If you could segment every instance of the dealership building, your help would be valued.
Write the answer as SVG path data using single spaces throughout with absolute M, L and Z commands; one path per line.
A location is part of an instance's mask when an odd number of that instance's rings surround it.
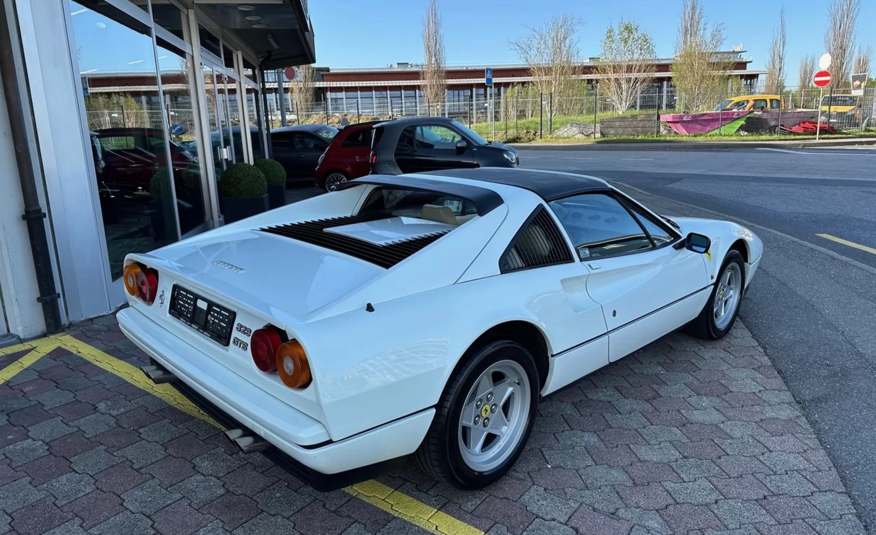
M 58 330 L 70 322 L 106 313 L 125 302 L 121 273 L 124 256 L 130 252 L 145 252 L 222 224 L 216 184 L 228 164 L 258 160 L 266 144 L 263 71 L 315 62 L 314 37 L 305 0 L 2 0 L 0 9 L 0 194 L 0 345 Z

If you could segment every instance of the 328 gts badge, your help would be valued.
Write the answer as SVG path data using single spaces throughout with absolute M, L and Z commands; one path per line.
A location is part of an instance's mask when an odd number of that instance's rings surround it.
M 248 351 L 248 343 L 235 336 L 232 341 L 232 345 L 236 346 L 244 351 Z

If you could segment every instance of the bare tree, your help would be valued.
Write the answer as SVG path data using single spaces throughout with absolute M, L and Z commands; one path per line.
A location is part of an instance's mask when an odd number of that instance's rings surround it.
M 675 59 L 672 65 L 673 83 L 679 96 L 681 108 L 685 111 L 695 112 L 711 109 L 727 91 L 730 71 L 736 60 L 735 54 L 719 53 L 724 41 L 723 26 L 718 24 L 710 26 L 704 14 L 700 0 L 682 0 L 682 12 L 679 24 Z
M 863 47 L 859 46 L 854 65 L 853 74 L 869 74 L 871 62 L 872 48 L 870 47 Z
M 834 0 L 828 10 L 828 24 L 824 37 L 824 46 L 831 55 L 832 60 L 830 70 L 834 78 L 839 83 L 847 83 L 850 77 L 853 60 L 856 25 L 860 9 L 860 0 Z
M 808 54 L 802 57 L 800 62 L 798 78 L 798 88 L 801 90 L 809 88 L 812 86 L 815 69 L 815 64 L 816 60 L 814 55 Z
M 437 6 L 436 0 L 431 0 L 424 19 L 422 33 L 424 52 L 423 88 L 427 107 L 433 114 L 440 115 L 440 106 L 446 99 L 445 63 L 443 37 L 441 31 L 441 22 Z
M 574 16 L 562 15 L 555 17 L 541 27 L 531 28 L 529 34 L 525 37 L 510 43 L 511 47 L 528 66 L 536 87 L 544 96 L 553 95 L 554 103 L 553 109 L 555 114 L 564 112 L 564 107 L 571 105 L 578 86 L 573 77 L 576 72 L 576 64 L 578 56 L 576 33 L 579 22 Z
M 314 86 L 315 72 L 312 65 L 303 65 L 296 68 L 297 72 L 295 79 L 291 81 L 291 98 L 295 108 L 294 112 L 298 114 L 299 122 L 309 114 L 314 113 Z
M 767 73 L 766 92 L 770 94 L 782 94 L 784 87 L 786 45 L 785 12 L 784 5 L 780 10 L 779 27 L 773 32 L 770 48 L 770 52 L 766 67 Z
M 654 59 L 656 55 L 654 44 L 649 34 L 641 30 L 637 24 L 629 21 L 621 20 L 616 27 L 609 26 L 602 41 L 601 52 L 596 69 L 597 73 L 603 76 L 600 82 L 618 114 L 626 112 L 641 94 L 642 90 L 651 81 L 651 74 L 654 70 Z

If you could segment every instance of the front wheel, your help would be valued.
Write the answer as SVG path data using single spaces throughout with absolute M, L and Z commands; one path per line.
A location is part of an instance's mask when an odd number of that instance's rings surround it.
M 506 340 L 493 342 L 475 352 L 452 376 L 436 409 L 436 414 L 428 433 L 415 456 L 418 463 L 426 472 L 450 485 L 465 489 L 481 488 L 496 481 L 508 471 L 520 455 L 532 429 L 538 400 L 539 377 L 532 355 L 518 343 Z
M 725 336 L 731 329 L 738 315 L 744 291 L 744 259 L 738 251 L 732 250 L 726 256 L 718 277 L 708 301 L 698 317 L 688 325 L 689 332 L 696 337 L 708 340 L 716 340 Z

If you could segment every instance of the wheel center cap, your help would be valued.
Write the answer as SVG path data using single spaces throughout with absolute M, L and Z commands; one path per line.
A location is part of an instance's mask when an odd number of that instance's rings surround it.
M 490 415 L 490 407 L 488 404 L 484 404 L 481 410 L 481 415 L 484 419 L 485 418 Z

